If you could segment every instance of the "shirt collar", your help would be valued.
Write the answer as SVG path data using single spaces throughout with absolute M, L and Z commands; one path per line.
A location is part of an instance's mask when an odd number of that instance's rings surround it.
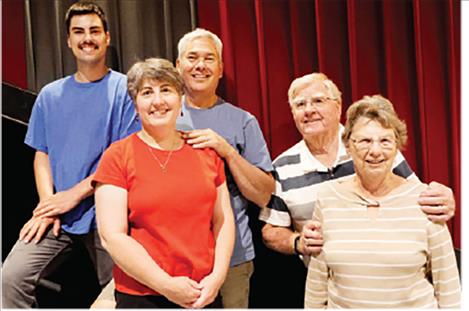
M 302 164 L 303 170 L 305 173 L 315 171 L 327 172 L 328 168 L 325 166 L 318 160 L 315 157 L 309 150 L 304 140 L 302 140 L 299 145 L 300 149 L 300 160 Z M 344 130 L 343 125 L 339 124 L 339 129 L 337 138 L 339 143 L 338 150 L 334 163 L 331 167 L 335 167 L 344 161 L 350 158 L 342 141 L 341 137 Z
M 219 96 L 217 96 L 217 100 L 214 105 L 208 108 L 195 108 L 191 106 L 187 103 L 187 100 L 185 95 L 183 95 L 182 98 L 182 103 L 183 107 L 187 110 L 199 110 L 210 109 L 222 104 L 225 103 L 224 99 L 223 99 Z

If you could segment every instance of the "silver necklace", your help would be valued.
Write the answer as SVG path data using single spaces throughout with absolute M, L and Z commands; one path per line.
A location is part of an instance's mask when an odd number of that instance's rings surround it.
M 162 163 L 159 159 L 153 152 L 152 148 L 148 145 L 147 146 L 149 151 L 152 156 L 157 162 L 161 169 L 163 173 L 166 173 L 167 169 L 167 166 L 172 155 L 174 151 L 174 148 L 175 142 L 173 142 L 171 149 L 164 163 Z

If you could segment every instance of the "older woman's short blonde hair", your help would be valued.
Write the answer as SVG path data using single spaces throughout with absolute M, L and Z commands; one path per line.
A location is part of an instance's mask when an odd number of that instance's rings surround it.
M 347 119 L 342 137 L 342 141 L 347 145 L 353 130 L 354 126 L 361 117 L 367 118 L 379 122 L 383 128 L 392 129 L 394 132 L 396 137 L 397 147 L 401 150 L 407 142 L 408 137 L 406 125 L 404 121 L 399 119 L 390 101 L 380 95 L 374 95 L 372 96 L 365 96 L 361 99 L 353 103 L 347 110 Z
M 179 73 L 170 61 L 160 58 L 149 58 L 145 60 L 137 62 L 133 65 L 127 73 L 127 79 L 128 77 L 127 85 L 129 93 L 134 102 L 140 89 L 145 80 L 156 80 L 168 83 L 175 88 L 179 95 L 183 95 L 184 91 L 184 83 Z
M 288 91 L 288 99 L 291 106 L 294 99 L 297 95 L 298 91 L 314 83 L 322 83 L 328 91 L 331 98 L 338 100 L 340 104 L 342 101 L 341 97 L 341 93 L 333 81 L 328 78 L 325 74 L 321 73 L 311 73 L 295 79 L 291 84 Z

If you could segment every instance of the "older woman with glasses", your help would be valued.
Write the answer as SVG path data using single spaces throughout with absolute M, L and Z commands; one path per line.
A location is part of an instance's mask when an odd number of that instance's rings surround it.
M 181 113 L 183 82 L 177 71 L 168 60 L 151 58 L 133 65 L 128 73 L 128 88 L 142 124 L 142 130 L 110 146 L 101 159 L 94 180 L 97 185 L 95 194 L 98 229 L 104 246 L 115 262 L 114 274 L 117 308 L 181 308 L 221 307 L 221 299 L 217 295 L 227 273 L 234 242 L 234 220 L 225 179 L 223 162 L 212 148 L 196 149 L 187 144 L 176 129 L 176 119 Z
M 348 152 L 352 158 L 356 174 L 350 177 L 323 183 L 320 187 L 314 210 L 313 219 L 322 223 L 324 243 L 321 254 L 311 257 L 306 284 L 305 297 L 305 308 L 455 308 L 460 306 L 460 286 L 458 270 L 450 235 L 445 223 L 432 223 L 421 210 L 417 201 L 420 193 L 428 187 L 415 178 L 406 179 L 393 173 L 392 168 L 395 157 L 407 142 L 406 124 L 398 118 L 390 101 L 378 95 L 367 96 L 351 105 L 347 112 L 347 120 L 342 138 Z

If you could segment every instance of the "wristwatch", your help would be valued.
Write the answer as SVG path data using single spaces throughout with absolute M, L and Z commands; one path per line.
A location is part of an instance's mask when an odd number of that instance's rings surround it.
M 295 238 L 294 243 L 294 250 L 295 254 L 300 255 L 301 255 L 301 253 L 298 249 L 298 245 L 301 235 L 297 235 Z

